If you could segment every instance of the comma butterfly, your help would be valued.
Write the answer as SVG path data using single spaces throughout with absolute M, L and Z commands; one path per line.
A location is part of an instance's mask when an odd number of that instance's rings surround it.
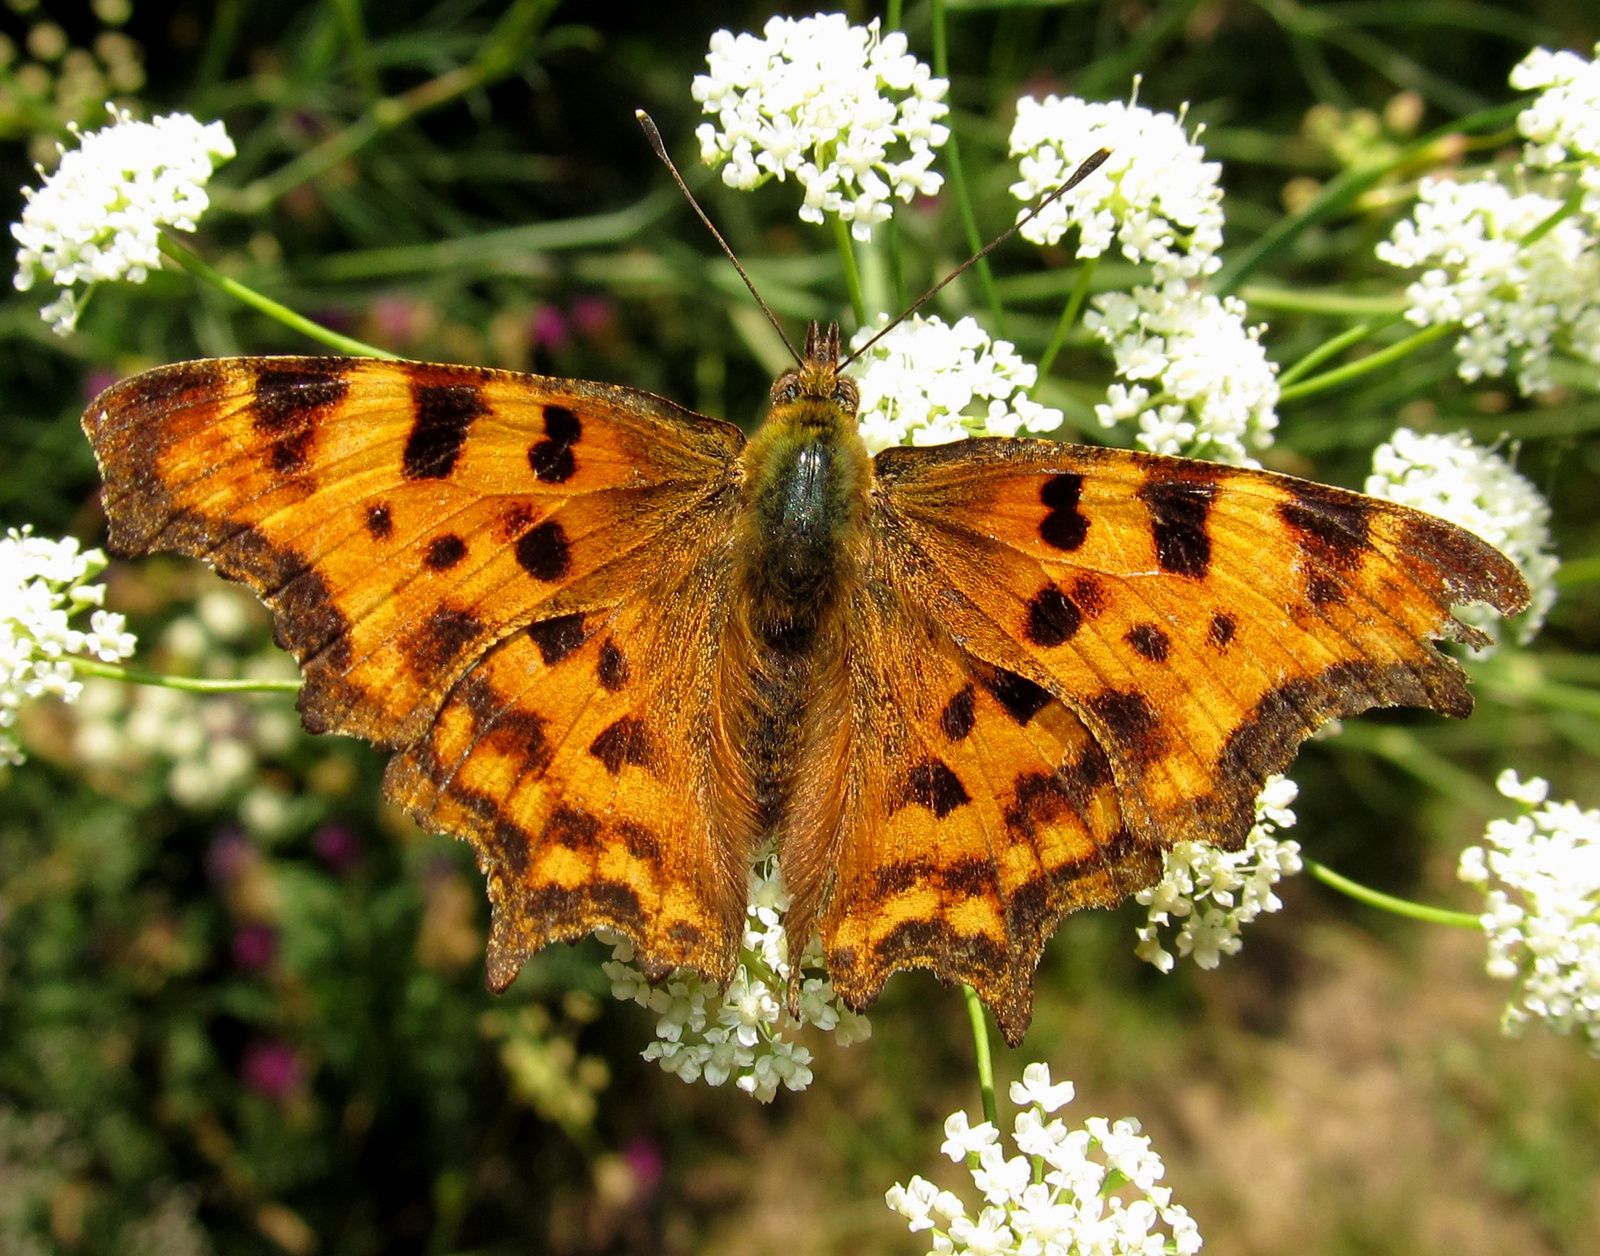
M 774 383 L 770 416 L 755 437 L 632 388 L 458 366 L 342 358 L 243 358 L 168 365 L 115 385 L 91 404 L 83 421 L 100 463 L 113 552 L 181 551 L 252 587 L 274 612 L 277 638 L 305 670 L 298 706 L 308 730 L 360 736 L 393 753 L 383 788 L 426 826 L 473 842 L 494 904 L 488 982 L 503 989 L 535 950 L 604 926 L 628 937 L 652 978 L 684 965 L 727 982 L 741 944 L 749 853 L 772 836 L 792 895 L 791 937 L 821 933 L 829 975 L 846 1004 L 865 1007 L 895 969 L 923 967 L 976 988 L 1013 1044 L 1029 1022 L 1033 972 L 1045 941 L 1068 910 L 1115 903 L 1159 877 L 1162 849 L 1187 839 L 1238 849 L 1251 827 L 1255 794 L 1322 722 L 1382 705 L 1418 705 L 1462 717 L 1472 708 L 1463 673 L 1429 639 L 1485 640 L 1449 615 L 1451 605 L 1480 600 L 1512 614 L 1529 596 L 1516 567 L 1473 534 L 1409 508 L 1269 472 L 1047 440 L 992 438 L 869 454 L 855 430 L 856 387 L 840 373 L 838 327 L 811 325 L 802 362 Z

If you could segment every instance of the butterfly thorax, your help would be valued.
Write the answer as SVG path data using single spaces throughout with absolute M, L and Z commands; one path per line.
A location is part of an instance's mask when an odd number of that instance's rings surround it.
M 831 324 L 825 333 L 813 322 L 808 337 L 804 362 L 775 381 L 769 418 L 744 451 L 744 507 L 739 530 L 740 582 L 745 592 L 750 625 L 763 645 L 782 651 L 804 652 L 852 577 L 857 539 L 865 525 L 872 471 L 870 457 L 856 429 L 857 392 L 854 384 L 838 374 L 838 328 Z

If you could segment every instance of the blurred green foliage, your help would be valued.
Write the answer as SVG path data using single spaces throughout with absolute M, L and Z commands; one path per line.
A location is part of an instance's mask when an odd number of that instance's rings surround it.
M 94 712 L 33 711 L 28 764 L 7 774 L 0 799 L 0 1252 L 140 1253 L 913 1250 L 878 1200 L 894 1177 L 929 1170 L 943 1113 L 970 1098 L 961 1009 L 915 977 L 892 981 L 873 1040 L 844 1056 L 819 1045 L 818 1086 L 761 1111 L 740 1095 L 687 1088 L 638 1062 L 646 1020 L 609 1000 L 593 946 L 544 953 L 501 1000 L 482 989 L 482 889 L 468 852 L 378 805 L 379 758 L 355 743 L 243 738 L 249 771 L 217 796 L 175 801 L 173 728 L 193 721 L 210 744 L 289 700 L 263 696 L 238 711 L 199 701 L 163 713 L 165 732 L 90 762 Z M 400 353 L 629 383 L 747 424 L 757 418 L 773 366 L 773 339 L 642 143 L 632 111 L 646 107 L 689 169 L 696 112 L 688 89 L 713 29 L 758 30 L 771 10 L 742 4 L 223 1 L 165 4 L 10 0 L 0 80 L 0 188 L 21 188 L 70 122 L 97 124 L 106 97 L 225 119 L 239 146 L 194 247 L 217 267 L 330 325 Z M 1306 1169 L 1307 1230 L 1323 1253 L 1588 1251 L 1599 1221 L 1600 1088 L 1574 1045 L 1500 1043 L 1492 1025 L 1497 990 L 1430 1003 L 1431 975 L 1487 987 L 1472 953 L 1296 886 L 1293 903 L 1216 976 L 1159 979 L 1132 959 L 1127 915 L 1071 920 L 1047 959 L 1029 1052 L 1183 1141 L 1162 1147 L 1213 1252 L 1275 1251 L 1225 1176 L 1228 1157 L 1283 1145 L 1204 1106 L 1299 1113 Z M 1600 32 L 1587 0 L 1301 4 L 1293 0 L 950 1 L 954 118 L 983 235 L 1010 223 L 1005 132 L 1019 90 L 1121 98 L 1142 73 L 1141 101 L 1205 122 L 1208 152 L 1225 162 L 1231 259 L 1352 168 L 1509 97 L 1505 74 L 1533 43 L 1589 49 Z M 1388 371 L 1286 407 L 1274 467 L 1358 486 L 1372 447 L 1397 424 L 1521 441 L 1520 465 L 1551 498 L 1570 579 L 1536 653 L 1504 655 L 1481 670 L 1479 714 L 1463 725 L 1396 715 L 1364 720 L 1301 759 L 1301 838 L 1316 856 L 1388 890 L 1448 896 L 1452 855 L 1496 808 L 1487 784 L 1505 763 L 1552 776 L 1559 795 L 1600 802 L 1599 400 L 1574 389 L 1527 401 L 1500 384 L 1463 385 L 1444 342 Z M 54 339 L 27 293 L 0 305 L 0 518 L 100 541 L 94 465 L 76 423 L 84 401 L 117 374 L 194 355 L 306 349 L 278 326 L 171 271 L 97 292 L 77 337 Z M 1402 167 L 1268 257 L 1241 287 L 1279 362 L 1291 362 L 1346 325 L 1295 300 L 1320 291 L 1391 302 L 1402 284 L 1372 257 L 1421 168 Z M 739 195 L 693 168 L 688 175 L 775 309 L 789 320 L 840 315 L 846 304 L 831 241 L 796 222 L 786 187 Z M 1392 1050 L 1403 1083 L 1393 1120 L 1426 1119 L 1439 1138 L 1392 1134 L 1409 1156 L 1451 1147 L 1430 1197 L 1385 1198 L 1364 1167 L 1318 1152 L 1347 1093 L 1319 1045 L 1367 1062 Z M 113 571 L 112 601 L 175 666 L 237 666 L 266 649 L 254 612 L 195 650 L 171 634 L 215 588 L 191 570 L 150 563 Z M 1013 244 L 994 257 L 1010 337 L 1030 357 L 1042 351 L 1074 276 L 1066 257 Z M 963 259 L 965 239 L 951 204 L 903 213 L 911 293 Z M 1086 434 L 1109 371 L 1084 338 L 1058 361 L 1046 398 Z M 1352 1028 L 1368 1016 L 1391 1018 L 1400 1044 L 1373 1052 Z M 1466 1194 L 1489 1213 L 1470 1233 L 1435 1218 Z M 930 7 L 902 6 L 914 50 L 928 55 Z M 947 314 L 981 304 L 966 281 L 946 293 Z M 1125 285 L 1128 269 L 1107 260 L 1096 286 Z M 1476 143 L 1478 157 L 1513 145 L 1508 129 Z

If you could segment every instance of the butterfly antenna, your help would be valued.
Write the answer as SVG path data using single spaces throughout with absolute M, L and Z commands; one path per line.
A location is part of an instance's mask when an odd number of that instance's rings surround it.
M 841 371 L 863 355 L 870 347 L 914 313 L 942 289 L 1012 236 L 1046 207 L 1085 179 L 1109 158 L 1112 150 L 1101 148 L 1084 160 L 1067 180 L 1026 212 L 1006 231 L 997 237 L 928 290 L 900 315 L 880 330 L 838 366 Z
M 803 360 L 790 341 L 776 317 L 764 301 L 752 280 L 729 245 L 697 201 L 665 149 L 664 143 L 656 125 L 645 111 L 636 109 L 636 116 L 658 158 L 663 162 L 683 195 L 722 249 L 730 261 L 797 364 L 803 364 Z

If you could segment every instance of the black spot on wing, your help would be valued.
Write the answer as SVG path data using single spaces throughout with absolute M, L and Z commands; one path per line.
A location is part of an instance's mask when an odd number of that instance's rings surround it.
M 940 819 L 972 800 L 956 774 L 941 760 L 929 760 L 912 768 L 908 773 L 899 801 L 900 806 L 911 804 L 923 806 Z
M 330 361 L 327 366 L 271 367 L 258 370 L 255 382 L 253 424 L 256 430 L 266 433 L 286 433 L 309 427 L 342 400 L 348 391 L 347 365 Z
M 1035 594 L 1029 604 L 1025 632 L 1028 640 L 1035 645 L 1048 648 L 1063 644 L 1074 636 L 1081 625 L 1082 615 L 1077 605 L 1056 586 L 1051 585 Z
M 307 427 L 274 441 L 268 450 L 268 461 L 273 471 L 281 475 L 290 476 L 303 471 L 308 460 L 314 437 L 313 429 Z
M 1013 719 L 1020 725 L 1025 725 L 1052 700 L 1052 695 L 1045 689 L 1024 677 L 1002 669 L 995 669 L 993 677 L 986 681 L 986 687 Z
M 550 483 L 563 483 L 575 473 L 576 467 L 573 451 L 574 444 L 581 438 L 582 425 L 575 413 L 567 407 L 556 405 L 546 405 L 543 414 L 546 437 L 529 447 L 528 456 L 531 469 L 540 481 Z
M 1135 651 L 1148 660 L 1154 662 L 1165 662 L 1169 655 L 1171 646 L 1170 638 L 1162 629 L 1153 624 L 1143 623 L 1134 626 L 1126 635 L 1126 641 Z
M 1212 618 L 1209 631 L 1211 641 L 1219 649 L 1225 649 L 1232 641 L 1236 635 L 1237 627 L 1236 622 L 1232 616 L 1223 612 L 1216 612 Z
M 570 569 L 570 546 L 563 528 L 558 521 L 548 520 L 525 532 L 516 542 L 515 553 L 518 562 L 529 575 L 543 582 L 555 582 L 565 577 Z
M 1293 501 L 1279 504 L 1278 513 L 1303 551 L 1320 562 L 1342 571 L 1352 570 L 1359 566 L 1365 551 L 1370 548 L 1369 531 L 1373 506 L 1365 499 L 1305 484 L 1297 490 Z
M 952 743 L 964 740 L 970 733 L 974 725 L 974 688 L 969 683 L 951 697 L 940 714 L 940 725 L 945 735 Z
M 434 384 L 414 380 L 412 384 L 414 419 L 402 456 L 402 474 L 409 480 L 446 478 L 451 474 L 465 442 L 471 423 L 489 410 L 478 386 L 466 383 Z
M 1166 751 L 1166 741 L 1158 716 L 1145 697 L 1136 690 L 1106 690 L 1089 699 L 1088 706 L 1103 722 L 1120 749 L 1137 761 L 1148 762 L 1158 758 Z
M 1053 548 L 1069 552 L 1080 548 L 1085 540 L 1091 523 L 1079 508 L 1082 486 L 1082 476 L 1074 473 L 1062 473 L 1052 477 L 1041 487 L 1040 500 L 1051 509 L 1039 525 L 1039 536 Z
M 654 765 L 654 750 L 649 733 L 643 722 L 635 717 L 625 716 L 609 726 L 599 734 L 589 748 L 590 755 L 600 761 L 611 775 L 616 776 L 625 764 L 647 768 Z
M 624 654 L 610 639 L 602 644 L 597 665 L 597 677 L 604 690 L 614 693 L 622 689 L 628 682 L 631 670 Z
M 462 538 L 453 534 L 448 534 L 433 539 L 429 544 L 424 557 L 424 562 L 429 569 L 436 571 L 446 570 L 459 563 L 466 553 L 466 545 Z
M 1216 485 L 1188 480 L 1151 480 L 1141 487 L 1138 494 L 1147 507 L 1156 544 L 1158 565 L 1166 572 L 1197 578 L 1205 576 L 1212 555 L 1208 527 L 1208 516 L 1216 495 Z
M 394 531 L 390 509 L 386 504 L 379 503 L 371 506 L 366 511 L 365 524 L 368 534 L 375 540 L 383 540 L 389 538 Z
M 593 816 L 566 805 L 561 805 L 551 815 L 544 828 L 545 841 L 573 850 L 591 854 L 598 852 L 601 827 L 599 820 Z
M 445 606 L 433 611 L 416 636 L 417 661 L 425 668 L 437 669 L 447 665 L 460 655 L 482 630 L 483 624 L 471 611 Z
M 582 613 L 574 613 L 530 624 L 526 631 L 540 652 L 542 660 L 547 667 L 559 662 L 581 646 L 586 639 Z

